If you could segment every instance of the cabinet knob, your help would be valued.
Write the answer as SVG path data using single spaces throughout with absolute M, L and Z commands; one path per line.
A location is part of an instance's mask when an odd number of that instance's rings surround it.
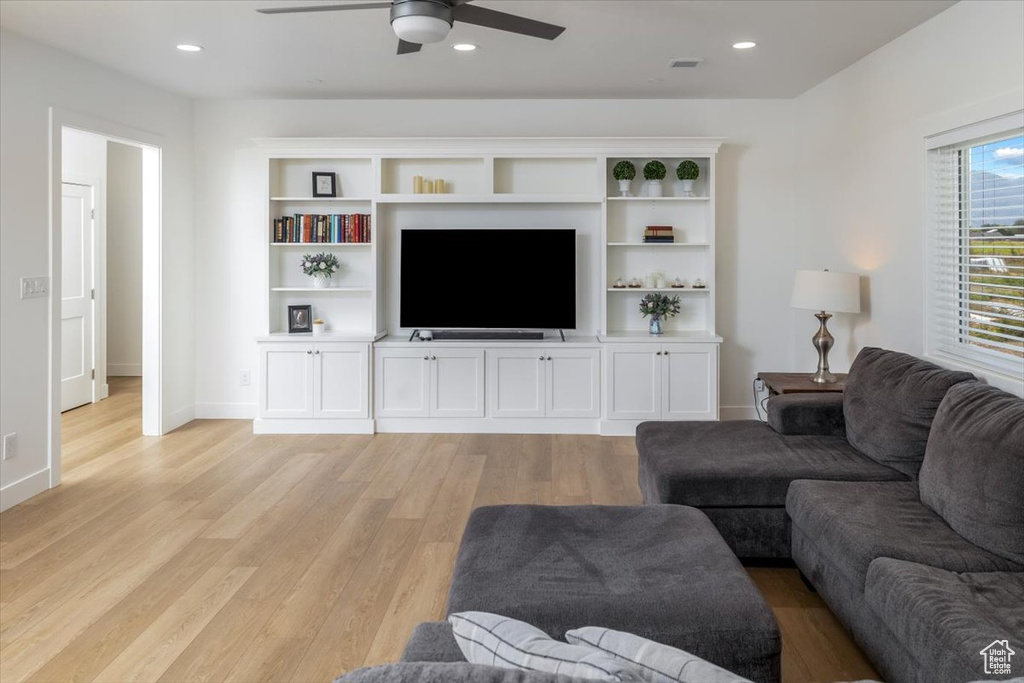
M 662 352 L 657 350 L 656 355 L 662 355 Z
M 545 359 L 545 357 L 543 355 L 539 357 L 539 360 L 544 361 Z
M 663 352 L 663 355 L 669 355 L 669 353 L 667 350 Z
M 313 353 L 315 353 L 315 355 L 320 355 L 320 350 L 317 350 Z
M 312 354 L 312 350 L 308 350 L 306 351 L 307 355 L 308 355 Z
M 436 357 L 431 355 L 430 360 L 435 361 L 436 361 Z
M 430 357 L 427 355 L 426 354 L 423 358 L 423 360 L 430 360 Z
M 549 361 L 553 360 L 551 356 L 547 356 L 546 360 Z

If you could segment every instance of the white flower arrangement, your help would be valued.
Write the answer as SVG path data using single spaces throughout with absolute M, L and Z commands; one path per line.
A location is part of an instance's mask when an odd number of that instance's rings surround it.
M 313 255 L 307 254 L 302 257 L 301 266 L 306 275 L 326 278 L 330 278 L 333 274 L 339 270 L 340 264 L 336 256 L 332 253 L 320 253 Z

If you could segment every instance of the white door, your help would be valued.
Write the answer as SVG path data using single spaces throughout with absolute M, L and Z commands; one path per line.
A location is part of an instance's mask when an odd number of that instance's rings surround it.
M 430 415 L 434 417 L 484 417 L 484 351 L 480 349 L 438 349 L 430 352 L 431 377 L 430 382 Z
M 314 345 L 313 391 L 314 403 L 314 416 L 326 418 L 368 418 L 368 346 L 363 344 L 338 344 L 328 343 Z
M 550 350 L 546 356 L 547 373 L 546 382 L 546 413 L 548 417 L 581 418 L 593 418 L 600 417 L 600 374 L 599 351 L 591 349 Z
M 545 399 L 544 382 L 547 363 L 544 350 L 498 349 L 487 352 L 488 364 L 487 376 L 489 400 L 489 414 L 493 417 L 543 417 L 545 413 Z
M 662 361 L 664 376 L 662 395 L 662 415 L 664 419 L 677 420 L 711 420 L 718 419 L 717 377 L 718 373 L 717 344 L 668 344 L 663 346 Z
M 421 351 L 405 349 L 375 349 L 375 373 L 374 386 L 376 410 L 374 414 L 378 417 L 428 417 L 430 413 L 429 387 L 431 363 L 428 351 Z
M 93 279 L 93 190 L 91 186 L 63 183 L 62 188 L 62 212 L 61 247 L 62 253 L 61 312 L 61 410 L 65 411 L 93 401 L 93 303 L 92 299 Z
M 260 416 L 266 418 L 307 418 L 313 416 L 312 385 L 313 349 L 308 345 L 282 342 L 278 343 L 261 344 L 261 395 Z
M 606 378 L 608 385 L 606 393 L 606 415 L 608 419 L 653 420 L 661 419 L 661 350 L 658 344 L 643 344 L 621 345 L 608 345 L 606 353 Z

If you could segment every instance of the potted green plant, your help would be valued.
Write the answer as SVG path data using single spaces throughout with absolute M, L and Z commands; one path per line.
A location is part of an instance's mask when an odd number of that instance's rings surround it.
M 679 296 L 670 296 L 659 293 L 649 293 L 641 299 L 639 307 L 643 317 L 651 317 L 649 330 L 651 335 L 659 335 L 663 333 L 661 322 L 663 318 L 669 318 L 678 314 L 681 308 Z
M 631 196 L 631 182 L 636 176 L 636 168 L 634 164 L 627 160 L 622 160 L 615 164 L 613 168 L 613 177 L 618 181 L 620 194 L 621 196 L 626 197 Z
M 327 288 L 331 287 L 331 279 L 334 273 L 339 270 L 340 264 L 337 258 L 333 253 L 326 252 L 322 252 L 314 255 L 306 254 L 302 256 L 301 266 L 305 274 L 314 278 L 314 285 L 318 288 Z
M 676 174 L 682 186 L 682 192 L 684 196 L 693 196 L 693 191 L 694 181 L 699 177 L 700 171 L 698 164 L 692 160 L 687 159 L 681 162 L 677 168 Z
M 645 165 L 643 171 L 644 177 L 646 181 L 645 186 L 645 194 L 649 197 L 662 197 L 662 181 L 665 177 L 667 173 L 667 167 L 660 161 L 656 160 L 652 160 Z

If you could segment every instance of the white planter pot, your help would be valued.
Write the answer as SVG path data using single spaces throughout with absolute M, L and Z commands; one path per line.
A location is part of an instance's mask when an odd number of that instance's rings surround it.
M 313 280 L 314 282 L 314 287 L 320 289 L 324 289 L 332 287 L 332 278 L 328 277 L 314 276 Z
M 694 194 L 693 189 L 695 180 L 689 179 L 691 180 L 683 180 L 679 181 L 681 188 L 682 196 L 692 197 Z
M 663 190 L 662 181 L 658 180 L 649 180 L 645 182 L 645 195 L 648 197 L 663 197 Z
M 314 322 L 312 325 L 312 332 L 313 336 L 320 336 L 324 334 L 326 329 L 325 323 L 320 323 Z
M 627 179 L 623 179 L 618 181 L 620 196 L 626 197 L 631 196 L 631 181 Z

